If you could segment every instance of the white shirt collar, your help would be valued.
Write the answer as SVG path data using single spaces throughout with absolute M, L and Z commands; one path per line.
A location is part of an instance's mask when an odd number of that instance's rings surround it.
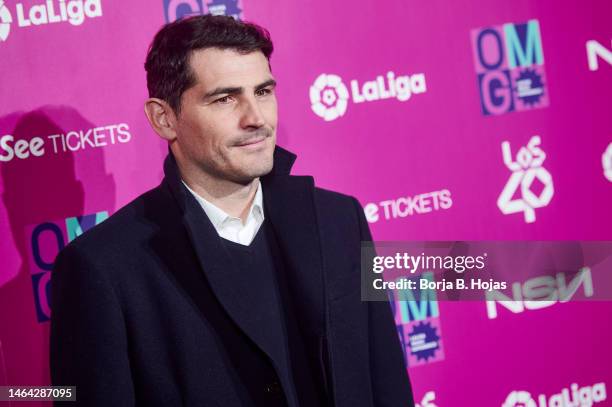
M 240 218 L 231 216 L 220 208 L 203 198 L 194 191 L 183 181 L 185 186 L 196 199 L 201 206 L 220 236 L 237 243 L 247 245 L 251 242 L 264 220 L 263 199 L 263 195 L 261 182 L 259 182 L 255 196 L 244 224 Z

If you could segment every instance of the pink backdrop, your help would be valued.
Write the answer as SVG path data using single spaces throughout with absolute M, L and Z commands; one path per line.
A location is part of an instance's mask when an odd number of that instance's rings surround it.
M 278 84 L 279 112 L 278 143 L 299 155 L 294 173 L 314 175 L 319 186 L 354 195 L 361 200 L 376 240 L 516 240 L 611 240 L 612 164 L 612 127 L 609 98 L 612 84 L 611 3 L 607 1 L 497 0 L 488 2 L 340 1 L 329 2 L 217 1 L 4 0 L 0 2 L 0 277 L 0 385 L 48 385 L 48 284 L 52 260 L 61 246 L 160 181 L 166 147 L 147 125 L 142 106 L 147 95 L 143 65 L 149 41 L 164 22 L 183 14 L 211 12 L 233 14 L 268 28 L 276 45 L 271 64 Z M 565 400 L 580 397 L 607 406 L 601 395 L 612 386 L 610 302 L 570 302 L 515 314 L 500 306 L 496 318 L 488 317 L 486 303 L 430 303 L 426 314 L 397 327 L 408 342 L 415 326 L 427 327 L 437 346 L 431 354 L 407 360 L 417 402 L 422 406 L 518 406 L 524 390 L 538 406 L 570 406 Z

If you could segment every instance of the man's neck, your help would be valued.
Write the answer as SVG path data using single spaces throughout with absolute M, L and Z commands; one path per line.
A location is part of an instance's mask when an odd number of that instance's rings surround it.
M 183 181 L 195 192 L 207 201 L 218 207 L 231 216 L 240 218 L 244 224 L 254 199 L 259 183 L 259 178 L 253 179 L 250 183 L 245 185 L 225 180 L 216 179 L 209 176 L 200 176 L 196 177 L 186 174 L 182 174 Z

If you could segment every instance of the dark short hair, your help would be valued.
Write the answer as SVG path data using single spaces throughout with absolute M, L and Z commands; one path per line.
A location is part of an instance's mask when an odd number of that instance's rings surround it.
M 200 15 L 179 20 L 165 25 L 160 30 L 155 36 L 149 48 L 145 64 L 149 97 L 155 97 L 166 101 L 178 115 L 180 111 L 181 96 L 184 92 L 196 83 L 196 78 L 189 65 L 191 55 L 194 51 L 208 48 L 231 49 L 244 54 L 259 51 L 269 60 L 273 50 L 273 44 L 267 30 L 255 24 L 236 20 L 230 16 L 216 15 Z

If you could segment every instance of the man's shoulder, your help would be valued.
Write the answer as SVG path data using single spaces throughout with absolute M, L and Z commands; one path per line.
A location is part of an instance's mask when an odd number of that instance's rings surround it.
M 362 208 L 360 202 L 356 197 L 346 194 L 318 187 L 315 187 L 315 201 L 319 218 L 323 224 L 329 224 L 338 229 L 352 229 L 359 226 L 360 210 L 362 213 Z
M 315 199 L 317 210 L 318 225 L 320 229 L 320 235 L 324 242 L 326 247 L 332 247 L 339 250 L 342 245 L 347 245 L 346 247 L 360 248 L 360 240 L 365 240 L 369 234 L 362 205 L 356 197 L 342 193 L 317 187 L 315 190 Z
M 358 199 L 353 196 L 339 192 L 319 187 L 315 187 L 315 199 L 321 207 L 340 210 L 353 210 L 360 205 Z
M 117 254 L 124 251 L 136 248 L 139 244 L 156 230 L 156 225 L 150 219 L 155 211 L 159 211 L 164 198 L 161 185 L 143 193 L 122 207 L 107 219 L 86 231 L 69 243 L 65 250 L 75 250 L 81 253 L 102 256 L 112 253 Z

